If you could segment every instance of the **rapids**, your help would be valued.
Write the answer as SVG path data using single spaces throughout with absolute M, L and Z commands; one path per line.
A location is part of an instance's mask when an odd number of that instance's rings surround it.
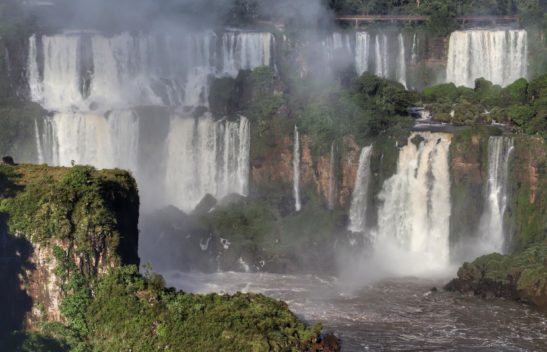
M 433 287 L 441 287 L 446 281 L 442 279 L 399 278 L 370 284 L 358 289 L 348 289 L 345 283 L 333 277 L 321 277 L 313 275 L 290 275 L 235 273 L 231 272 L 208 275 L 172 272 L 164 274 L 168 284 L 185 291 L 199 293 L 222 292 L 228 293 L 243 292 L 256 292 L 286 301 L 295 313 L 309 323 L 322 323 L 325 329 L 333 332 L 342 339 L 342 351 L 502 351 L 538 351 L 547 349 L 547 317 L 526 307 L 513 302 L 492 299 L 487 304 L 482 300 L 444 291 L 430 292 Z

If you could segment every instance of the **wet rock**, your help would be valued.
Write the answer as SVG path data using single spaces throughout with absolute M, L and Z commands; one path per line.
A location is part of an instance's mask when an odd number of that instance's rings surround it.
M 193 212 L 195 214 L 205 214 L 211 211 L 217 204 L 218 203 L 215 197 L 210 194 L 206 194 L 195 208 Z
M 322 336 L 314 343 L 310 352 L 337 352 L 341 351 L 341 347 L 340 340 L 333 334 L 328 334 Z
M 506 256 L 498 254 L 493 254 L 481 257 L 471 263 L 465 263 L 458 271 L 458 277 L 450 282 L 445 286 L 446 290 L 472 294 L 485 298 L 502 298 L 524 302 L 535 306 L 543 310 L 547 310 L 547 242 L 536 244 L 521 252 Z
M 224 208 L 234 206 L 241 206 L 246 204 L 248 199 L 244 196 L 239 194 L 233 193 L 232 193 L 223 198 L 218 204 L 220 208 Z
M 7 165 L 13 165 L 11 166 L 15 165 L 14 159 L 10 156 L 4 156 L 2 159 L 2 164 Z

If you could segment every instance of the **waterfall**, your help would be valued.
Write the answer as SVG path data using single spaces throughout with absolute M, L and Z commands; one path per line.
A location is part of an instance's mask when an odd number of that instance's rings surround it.
M 368 200 L 368 195 L 370 176 L 371 171 L 370 167 L 370 163 L 372 152 L 372 146 L 369 146 L 362 149 L 359 160 L 359 164 L 354 188 L 349 216 L 349 225 L 348 230 L 352 232 L 361 233 L 366 232 L 366 219 Z
M 381 35 L 376 35 L 375 38 L 375 74 L 380 77 L 386 77 L 386 71 L 384 67 L 384 59 L 388 60 L 387 59 L 387 53 L 384 53 L 384 49 L 387 51 L 386 41 L 387 43 L 387 36 L 385 35 L 379 36 Z
M 172 122 L 168 139 L 168 148 L 166 178 L 165 184 L 167 196 L 173 204 L 185 211 L 190 211 L 200 202 L 204 195 L 210 194 L 219 199 L 233 193 L 248 195 L 249 152 L 250 146 L 250 130 L 248 120 L 242 116 L 238 122 L 226 121 L 214 121 L 209 115 L 198 119 L 181 117 L 176 117 Z
M 293 168 L 293 190 L 295 202 L 295 209 L 297 212 L 301 210 L 300 187 L 300 145 L 299 132 L 297 127 L 295 124 L 294 131 Z
M 272 58 L 271 52 L 273 44 L 273 35 L 270 33 L 255 33 L 233 32 L 228 32 L 223 34 L 222 39 L 222 74 L 232 76 L 236 76 L 240 70 L 252 69 L 261 66 L 270 66 Z
M 359 75 L 367 71 L 374 72 L 377 76 L 398 81 L 406 87 L 407 81 L 407 65 L 405 41 L 402 33 L 397 34 L 396 39 L 394 35 L 384 33 L 372 34 L 365 32 L 356 32 L 354 59 L 355 63 L 355 69 Z M 396 55 L 390 55 L 390 50 L 396 50 Z
M 94 165 L 99 168 L 125 168 L 136 171 L 138 162 L 138 155 L 139 121 L 130 110 L 119 110 L 111 113 L 106 117 L 102 115 L 77 113 L 57 113 L 45 122 L 50 126 L 44 130 L 52 134 L 49 138 L 44 133 L 41 144 L 41 149 L 47 149 L 51 151 L 52 157 L 51 163 L 62 166 L 69 166 L 73 163 Z
M 505 249 L 506 235 L 504 225 L 504 217 L 507 205 L 507 198 L 508 176 L 510 158 L 513 150 L 513 139 L 509 137 L 490 137 L 488 145 L 488 180 L 485 203 L 485 207 L 480 224 L 480 231 L 481 249 L 484 254 L 494 252 L 502 253 Z
M 398 46 L 399 52 L 397 60 L 398 63 L 397 68 L 397 81 L 401 83 L 405 88 L 407 87 L 406 78 L 406 56 L 404 40 L 402 33 L 399 33 L 398 38 Z
M 199 107 L 208 108 L 209 80 L 213 77 L 235 77 L 240 70 L 273 65 L 274 36 L 270 33 L 256 32 L 228 32 L 218 35 L 210 30 L 198 33 L 180 33 L 176 35 L 136 34 L 123 33 L 110 36 L 76 32 L 54 35 L 31 35 L 28 45 L 27 76 L 31 98 L 51 112 L 35 129 L 39 160 L 56 165 L 89 164 L 99 168 L 122 167 L 133 171 L 144 194 L 156 194 L 150 190 L 166 189 L 162 205 L 174 204 L 188 211 L 208 193 L 220 198 L 231 193 L 248 194 L 250 129 L 248 120 L 242 117 L 235 121 L 216 122 L 207 114 L 197 119 L 188 118 Z M 141 125 L 153 126 L 149 119 L 158 119 L 158 126 L 167 123 L 169 131 L 157 135 L 158 141 L 149 141 L 151 134 Z M 165 107 L 179 115 L 162 120 L 152 112 L 136 112 L 142 107 Z M 138 162 L 152 152 L 155 163 Z M 143 146 L 142 137 L 154 147 Z M 166 176 L 159 180 L 159 175 L 165 172 Z M 204 180 L 195 180 L 198 174 Z
M 336 61 L 344 61 L 336 57 L 339 55 L 351 55 L 353 52 L 353 48 L 349 34 L 335 32 L 322 41 L 322 45 L 326 56 L 327 61 L 331 64 Z
M 412 65 L 416 65 L 418 61 L 418 45 L 417 34 L 415 33 L 414 32 L 413 36 L 411 54 L 411 63 Z
M 331 144 L 330 153 L 330 162 L 329 179 L 328 202 L 328 208 L 329 210 L 333 210 L 335 205 L 335 192 L 336 194 L 335 183 L 335 144 L 334 140 Z
M 378 228 L 372 237 L 376 253 L 391 264 L 396 266 L 395 270 L 407 275 L 430 271 L 443 270 L 449 263 L 449 218 L 451 213 L 449 163 L 449 148 L 451 141 L 451 135 L 443 133 L 419 132 L 411 135 L 406 146 L 400 149 L 396 174 L 384 182 L 379 198 L 383 203 L 378 211 Z
M 68 35 L 42 36 L 41 41 L 43 48 L 43 79 L 39 73 L 37 37 L 33 35 L 29 41 L 29 58 L 28 62 L 29 82 L 32 99 L 40 103 L 48 110 L 63 111 L 76 109 L 82 111 L 96 110 L 98 106 L 105 110 L 145 105 L 188 106 L 207 106 L 208 79 L 211 75 L 236 77 L 239 70 L 271 65 L 273 44 L 272 33 L 249 32 L 230 32 L 223 34 L 217 49 L 217 35 L 211 31 L 198 34 L 185 34 L 178 37 L 121 34 L 110 37 L 92 35 L 88 44 L 83 35 L 74 34 Z M 93 72 L 83 72 L 91 77 L 89 97 L 82 88 L 82 69 L 86 60 L 90 60 Z M 90 58 L 85 57 L 86 49 L 91 52 Z
M 356 35 L 355 58 L 356 70 L 359 75 L 369 70 L 369 63 L 368 65 L 370 54 L 370 35 L 366 32 L 357 32 Z
M 458 85 L 473 87 L 475 79 L 482 77 L 496 84 L 505 86 L 522 77 L 527 77 L 527 45 L 527 32 L 523 30 L 469 30 L 453 32 L 450 36 L 447 69 L 446 73 L 448 82 L 452 82 Z

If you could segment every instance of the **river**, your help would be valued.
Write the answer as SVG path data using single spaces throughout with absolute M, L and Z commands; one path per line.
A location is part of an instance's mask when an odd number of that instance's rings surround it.
M 337 278 L 312 275 L 285 275 L 261 273 L 236 273 L 232 272 L 209 274 L 170 272 L 164 274 L 167 284 L 192 293 L 234 293 L 238 291 L 260 293 L 285 301 L 298 316 L 308 323 L 321 322 L 326 331 L 334 332 L 342 341 L 342 351 L 547 351 L 547 316 L 524 305 L 499 299 L 484 299 L 443 291 L 442 287 L 448 279 L 399 278 L 379 281 L 358 289 L 346 290 Z M 433 287 L 439 288 L 439 292 L 430 292 Z

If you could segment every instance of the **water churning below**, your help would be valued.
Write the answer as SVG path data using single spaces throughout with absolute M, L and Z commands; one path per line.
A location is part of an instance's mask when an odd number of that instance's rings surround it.
M 221 292 L 227 293 L 244 292 L 255 292 L 286 301 L 295 313 L 310 323 L 321 322 L 327 331 L 332 331 L 342 339 L 342 351 L 437 351 L 537 351 L 547 349 L 547 318 L 542 314 L 516 303 L 499 300 L 485 302 L 476 298 L 448 292 L 430 292 L 431 287 L 441 287 L 445 282 L 441 280 L 430 280 L 411 278 L 378 282 L 353 291 L 347 291 L 336 278 L 311 275 L 294 275 L 227 273 L 220 273 L 209 275 L 173 272 L 164 274 L 168 284 L 188 292 L 200 293 Z
M 451 212 L 449 162 L 449 149 L 452 135 L 443 133 L 415 132 L 409 138 L 407 145 L 400 149 L 396 174 L 384 182 L 383 188 L 379 195 L 382 204 L 378 210 L 378 227 L 371 235 L 375 253 L 382 257 L 382 261 L 389 263 L 395 274 L 410 275 L 418 275 L 427 272 L 444 271 L 449 265 L 449 220 Z

